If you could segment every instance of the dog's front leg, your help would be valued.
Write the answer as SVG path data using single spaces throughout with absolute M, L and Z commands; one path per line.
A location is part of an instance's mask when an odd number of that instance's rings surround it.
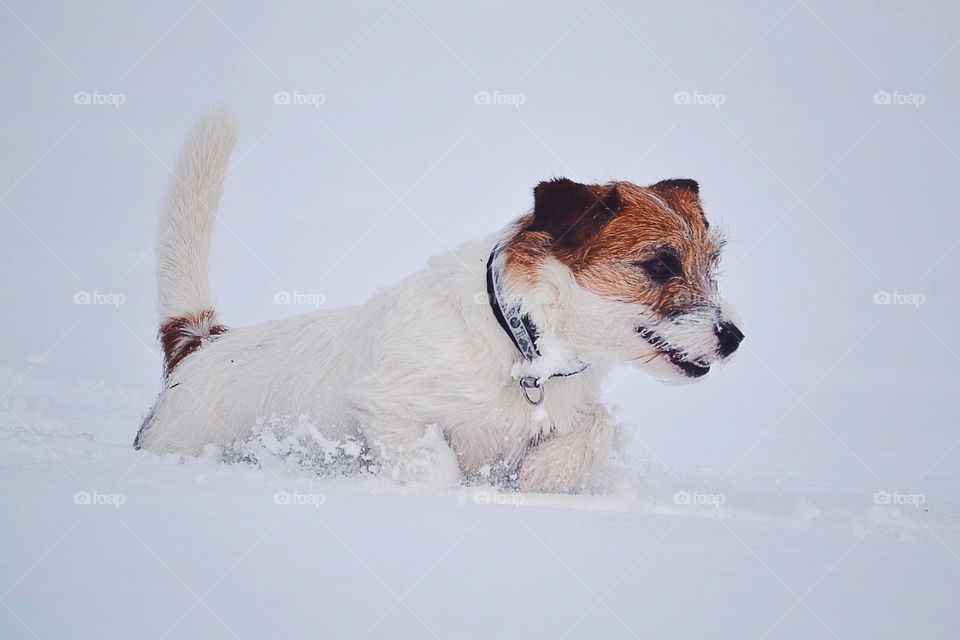
M 436 488 L 451 488 L 460 484 L 462 475 L 457 456 L 447 442 L 439 426 L 435 424 L 424 427 L 419 425 L 394 423 L 389 425 L 369 425 L 365 431 L 366 438 L 372 450 L 378 454 L 382 474 L 401 484 L 410 484 Z
M 519 485 L 522 490 L 534 492 L 566 492 L 579 486 L 591 471 L 606 458 L 610 450 L 612 437 L 614 431 L 612 418 L 605 408 L 597 406 L 573 431 L 560 435 L 552 435 L 542 442 L 528 450 L 520 465 L 519 474 Z

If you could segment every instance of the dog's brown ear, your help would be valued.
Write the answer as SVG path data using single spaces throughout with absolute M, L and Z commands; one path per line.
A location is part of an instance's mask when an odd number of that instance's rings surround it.
M 683 178 L 671 179 L 661 181 L 651 186 L 652 189 L 678 190 L 686 192 L 695 197 L 699 198 L 699 185 L 695 180 Z
M 547 232 L 552 236 L 554 244 L 570 247 L 577 246 L 596 232 L 616 214 L 620 204 L 620 196 L 616 185 L 584 185 L 565 178 L 561 178 L 539 183 L 534 190 L 534 215 L 530 230 Z
M 695 180 L 682 178 L 661 181 L 648 187 L 660 194 L 672 206 L 679 206 L 680 210 L 687 209 L 699 212 L 703 223 L 706 228 L 710 227 L 709 222 L 702 210 L 699 194 L 699 185 Z

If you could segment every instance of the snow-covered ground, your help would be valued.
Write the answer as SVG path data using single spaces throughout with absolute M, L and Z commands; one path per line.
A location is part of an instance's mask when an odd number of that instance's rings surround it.
M 160 458 L 96 440 L 96 436 L 64 433 L 73 415 L 91 425 L 135 418 L 137 394 L 88 385 L 42 389 L 27 385 L 36 397 L 2 416 L 2 528 L 3 638 L 215 638 L 586 637 L 949 638 L 958 631 L 959 561 L 953 554 L 958 526 L 957 486 L 946 474 L 920 484 L 922 505 L 893 493 L 890 505 L 876 504 L 874 492 L 880 485 L 849 469 L 824 478 L 816 469 L 829 457 L 844 457 L 817 434 L 770 435 L 772 448 L 789 447 L 778 464 L 723 479 L 688 467 L 670 469 L 661 457 L 682 458 L 682 449 L 657 445 L 610 464 L 592 493 L 566 496 L 512 494 L 475 486 L 440 495 L 402 489 L 375 478 L 323 478 L 260 452 L 261 468 L 202 459 Z M 55 398 L 65 393 L 72 401 L 65 411 Z M 921 462 L 905 455 L 896 468 Z M 855 460 L 836 460 L 838 467 L 856 467 Z
M 960 221 L 954 188 L 960 165 L 960 7 L 953 2 L 751 3 L 507 2 L 242 3 L 216 0 L 124 5 L 7 0 L 1 3 L 0 208 L 0 638 L 949 638 L 960 634 L 960 340 L 957 336 Z M 231 102 L 241 124 L 241 141 L 227 185 L 211 259 L 213 289 L 226 324 L 241 325 L 311 309 L 353 304 L 422 265 L 428 256 L 501 226 L 529 206 L 532 185 L 549 176 L 646 182 L 680 176 L 699 179 L 710 218 L 730 231 L 722 286 L 745 320 L 746 341 L 734 362 L 694 386 L 664 387 L 634 371 L 615 372 L 606 391 L 633 440 L 577 495 L 524 495 L 477 485 L 435 494 L 327 466 L 266 436 L 251 444 L 260 466 L 135 453 L 129 444 L 159 385 L 151 242 L 169 165 L 192 118 L 215 102 Z

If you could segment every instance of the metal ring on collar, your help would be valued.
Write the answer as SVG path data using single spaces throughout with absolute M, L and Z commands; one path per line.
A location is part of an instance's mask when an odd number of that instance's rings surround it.
M 538 379 L 532 376 L 525 376 L 520 379 L 519 383 L 525 398 L 532 406 L 539 406 L 543 401 L 545 393 Z M 535 388 L 539 393 L 534 395 L 533 391 Z

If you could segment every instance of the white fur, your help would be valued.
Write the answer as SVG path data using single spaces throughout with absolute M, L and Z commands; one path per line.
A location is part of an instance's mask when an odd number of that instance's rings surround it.
M 615 425 L 600 398 L 601 383 L 616 362 L 648 360 L 656 352 L 635 334 L 643 310 L 634 305 L 603 300 L 580 287 L 565 266 L 550 258 L 543 264 L 535 288 L 510 279 L 503 284 L 509 295 L 522 296 L 524 308 L 542 332 L 542 350 L 574 353 L 590 366 L 579 375 L 548 380 L 542 408 L 527 403 L 512 373 L 521 358 L 484 300 L 487 257 L 500 237 L 492 235 L 430 260 L 428 266 L 385 290 L 361 306 L 331 311 L 325 310 L 226 332 L 191 354 L 172 371 L 143 432 L 142 447 L 151 451 L 199 454 L 206 443 L 226 446 L 248 435 L 260 416 L 307 416 L 329 438 L 360 434 L 394 479 L 444 486 L 459 483 L 462 473 L 475 474 L 494 465 L 509 473 L 519 469 L 519 485 L 527 490 L 566 490 L 578 485 L 608 453 Z M 234 127 L 222 114 L 204 118 L 189 139 L 162 228 L 160 279 L 161 315 L 167 317 L 208 307 L 205 272 L 210 230 Z M 696 330 L 703 336 L 715 321 L 712 317 Z
M 173 176 L 166 203 L 161 213 L 157 241 L 159 312 L 162 319 L 195 315 L 203 310 L 212 308 L 207 281 L 209 247 L 230 155 L 236 141 L 236 124 L 228 111 L 224 109 L 208 113 L 195 124 L 189 135 Z

